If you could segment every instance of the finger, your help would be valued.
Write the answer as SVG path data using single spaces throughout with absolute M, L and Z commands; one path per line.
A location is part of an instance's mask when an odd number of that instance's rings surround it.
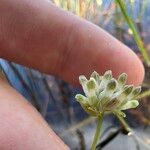
M 85 21 L 80 21 L 74 27 L 74 29 L 71 36 L 70 37 L 70 42 L 67 51 L 64 53 L 67 54 L 67 55 L 62 64 L 62 70 L 61 68 L 59 74 L 62 75 L 65 80 L 70 80 L 70 82 L 77 77 L 82 74 L 84 74 L 88 76 L 95 70 L 101 74 L 108 70 L 112 70 L 114 76 L 116 77 L 120 74 L 124 72 L 128 74 L 128 83 L 137 85 L 139 84 L 143 81 L 144 75 L 144 70 L 143 66 L 141 62 L 135 53 L 130 49 L 119 41 L 103 30 L 96 26 Z
M 135 54 L 127 47 L 114 38 L 106 32 L 95 25 L 77 17 L 75 15 L 71 14 L 59 9 L 52 4 L 47 1 L 39 0 L 34 1 L 26 0 L 19 1 L 19 0 L 13 1 L 13 8 L 9 1 L 9 8 L 7 3 L 1 14 L 5 24 L 4 28 L 7 32 L 5 34 L 5 38 L 1 39 L 2 50 L 0 55 L 4 58 L 24 65 L 38 69 L 46 73 L 49 73 L 57 75 L 69 82 L 78 85 L 78 76 L 81 74 L 89 75 L 94 70 L 100 73 L 102 73 L 107 70 L 112 70 L 115 76 L 125 71 L 128 75 L 128 82 L 136 85 L 141 83 L 143 81 L 144 73 L 143 65 Z M 8 7 L 11 14 L 7 15 L 7 19 L 4 17 Z M 10 0 L 6 0 L 5 3 Z
M 46 150 L 53 149 L 58 150 L 60 149 L 65 150 L 69 149 L 56 135 L 49 127 L 45 121 L 44 121 L 40 115 L 22 96 L 9 86 L 7 82 L 5 81 L 0 76 L 0 131 L 1 129 L 0 136 L 0 149 L 7 150 L 11 149 L 16 150 L 29 150 L 33 149 L 40 150 Z

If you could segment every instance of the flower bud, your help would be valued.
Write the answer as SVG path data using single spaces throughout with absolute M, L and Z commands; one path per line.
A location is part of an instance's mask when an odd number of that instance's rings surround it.
M 84 96 L 80 94 L 77 94 L 75 97 L 78 102 L 82 102 L 86 101 L 87 98 Z
M 127 96 L 128 95 L 132 92 L 133 88 L 133 85 L 127 85 L 129 86 L 125 86 L 124 91 L 123 93 Z
M 106 108 L 107 111 L 111 111 L 116 108 L 116 107 L 118 104 L 118 100 L 114 98 L 114 99 L 111 100 L 107 103 Z
M 84 85 L 87 81 L 86 77 L 84 75 L 80 75 L 79 77 L 79 81 L 81 85 Z
M 92 76 L 96 81 L 99 85 L 100 84 L 101 78 L 97 72 L 95 71 L 91 74 L 91 78 Z
M 136 97 L 141 91 L 141 87 L 140 86 L 135 88 L 134 88 L 132 92 L 133 97 Z
M 109 70 L 105 72 L 103 76 L 104 79 L 109 80 L 112 78 L 112 72 L 113 71 Z
M 98 100 L 96 96 L 92 96 L 88 98 L 88 101 L 90 105 L 96 107 Z
M 129 100 L 131 101 L 127 101 L 127 103 L 122 106 L 121 109 L 122 110 L 131 109 L 132 108 L 136 108 L 139 104 L 140 103 L 136 100 Z
M 114 79 L 113 79 L 109 81 L 106 88 L 107 91 L 114 91 L 116 89 L 117 83 Z
M 96 82 L 94 78 L 90 78 L 89 82 L 88 80 L 86 84 L 88 90 L 90 91 L 91 90 L 95 90 L 96 86 Z
M 75 97 L 75 99 L 81 104 L 79 105 L 85 106 L 83 107 L 89 106 L 88 99 L 84 96 L 80 94 L 77 94 Z
M 89 80 L 88 81 L 84 75 L 80 76 L 79 79 L 80 83 L 82 86 L 86 96 L 80 95 L 82 94 L 77 94 L 76 97 L 75 97 L 85 111 L 89 114 L 93 116 L 97 116 L 101 113 L 107 112 L 111 112 L 120 116 L 125 117 L 125 114 L 121 111 L 128 109 L 137 107 L 140 103 L 136 100 L 132 99 L 140 93 L 141 89 L 140 87 L 133 87 L 133 85 L 125 85 L 127 77 L 127 74 L 124 73 L 119 76 L 117 80 L 112 77 L 112 72 L 107 70 L 103 76 L 99 76 L 98 72 L 93 72 Z
M 111 81 L 112 76 L 112 72 L 110 71 L 106 71 L 102 78 L 102 79 L 99 86 L 100 90 L 101 91 L 102 91 L 106 88 L 107 84 L 109 81 L 110 79 Z
M 122 73 L 118 78 L 118 82 L 120 86 L 125 84 L 127 79 L 127 74 L 126 73 Z

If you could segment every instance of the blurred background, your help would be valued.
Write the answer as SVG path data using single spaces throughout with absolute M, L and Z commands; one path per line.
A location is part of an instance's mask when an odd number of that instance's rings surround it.
M 112 150 L 146 150 L 150 149 L 150 101 L 149 97 L 150 93 L 150 74 L 149 63 L 147 59 L 148 55 L 150 52 L 150 0 L 126 0 L 122 1 L 124 5 L 125 10 L 122 10 L 120 5 L 115 0 L 52 0 L 57 6 L 62 8 L 88 20 L 96 24 L 107 31 L 135 51 L 144 64 L 146 72 L 145 80 L 142 86 L 142 93 L 139 97 L 140 105 L 137 109 L 127 111 L 127 116 L 126 120 L 135 132 L 137 135 L 129 137 L 117 120 L 113 115 L 106 116 L 103 127 L 102 139 L 97 148 L 97 149 Z M 1 69 L 12 86 L 16 89 L 30 101 L 41 114 L 57 134 L 70 146 L 72 150 L 88 150 L 92 141 L 95 132 L 96 122 L 94 118 L 90 118 L 82 109 L 78 103 L 76 102 L 74 96 L 82 90 L 71 86 L 57 77 L 45 74 L 5 60 L 0 59 L 0 65 Z M 125 17 L 127 13 L 130 16 Z M 134 28 L 132 25 L 134 22 Z

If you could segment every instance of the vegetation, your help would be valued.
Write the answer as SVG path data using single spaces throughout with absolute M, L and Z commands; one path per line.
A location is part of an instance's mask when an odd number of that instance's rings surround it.
M 127 124 L 123 118 L 124 117 L 126 116 L 124 112 L 122 111 L 124 110 L 137 107 L 139 104 L 137 100 L 135 100 L 136 96 L 140 93 L 141 89 L 141 87 L 133 87 L 133 85 L 125 85 L 127 77 L 127 74 L 124 73 L 119 76 L 117 80 L 112 77 L 112 72 L 110 71 L 106 71 L 104 75 L 100 76 L 97 72 L 93 72 L 89 80 L 87 80 L 85 76 L 81 75 L 79 78 L 80 83 L 82 86 L 85 96 L 77 93 L 76 98 L 77 100 L 85 111 L 90 115 L 96 117 L 98 121 L 97 126 L 96 132 L 94 138 L 93 143 L 91 147 L 91 150 L 95 150 L 100 134 L 103 118 L 106 113 L 112 113 L 117 116 L 124 126 L 128 133 L 128 134 L 133 132 L 132 131 Z
M 143 56 L 143 64 L 144 62 L 146 68 L 149 68 L 150 64 L 150 58 L 148 55 L 144 41 L 143 36 L 140 36 L 143 34 L 142 27 L 142 22 L 141 24 L 142 17 L 147 6 L 148 1 L 143 1 L 139 2 L 139 10 L 136 14 L 136 19 L 133 15 L 134 14 L 135 7 L 133 6 L 137 5 L 137 1 L 135 0 L 125 0 L 127 1 L 119 0 L 108 0 L 107 2 L 100 0 L 73 0 L 75 1 L 67 0 L 68 1 L 60 0 L 54 0 L 55 3 L 60 7 L 64 9 L 72 12 L 81 17 L 83 17 L 102 27 L 107 29 L 108 28 L 105 27 L 110 25 L 112 21 L 114 25 L 114 30 L 116 30 L 116 32 L 112 31 L 108 29 L 109 33 L 110 32 L 113 34 L 123 42 L 125 41 L 124 35 L 127 35 L 130 39 L 129 43 L 131 40 L 133 45 L 137 44 L 137 46 L 140 52 L 139 54 Z M 150 95 L 149 86 L 150 88 L 149 83 L 143 83 L 142 87 L 144 91 L 136 98 L 142 100 L 143 100 Z M 145 117 L 144 118 L 144 113 L 143 113 L 138 109 L 139 110 L 135 112 L 140 116 L 140 119 L 144 121 L 145 124 L 150 125 L 150 119 Z M 118 118 L 121 122 L 124 127 L 127 131 L 127 132 L 131 131 L 131 129 L 123 118 L 118 115 L 117 116 Z M 85 111 L 89 113 L 89 109 L 88 111 L 85 107 L 83 107 L 81 100 L 85 99 L 81 95 L 77 95 L 76 97 L 81 104 Z M 99 130 L 101 126 L 101 121 L 103 117 L 103 115 L 97 119 L 99 120 L 97 130 Z M 94 141 L 97 141 L 97 138 L 99 135 L 96 131 L 95 140 Z M 141 143 L 146 144 L 140 140 L 141 139 L 136 137 Z M 131 35 L 132 36 L 135 42 L 135 44 L 131 39 Z M 95 143 L 98 143 L 94 142 L 93 146 L 91 147 L 95 147 Z M 132 16 L 130 14 L 129 16 L 129 11 L 132 15 Z M 132 18 L 133 17 L 134 17 L 134 22 Z M 128 8 L 125 6 L 128 5 Z M 128 25 L 127 29 L 126 25 Z M 86 124 L 83 123 L 82 125 Z M 145 69 L 148 70 L 150 69 Z M 148 107 L 150 106 L 145 106 Z

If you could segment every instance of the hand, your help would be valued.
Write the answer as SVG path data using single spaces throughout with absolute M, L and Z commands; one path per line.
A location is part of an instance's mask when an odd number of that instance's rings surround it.
M 102 73 L 110 68 L 116 76 L 124 71 L 129 75 L 128 82 L 136 85 L 142 82 L 144 75 L 143 65 L 135 54 L 127 47 L 97 26 L 62 10 L 59 9 L 46 0 L 1 0 L 0 5 L 0 57 L 4 58 L 8 60 L 34 68 L 46 73 L 57 75 L 69 82 L 76 85 L 78 84 L 78 76 L 81 74 L 89 75 L 94 70 L 100 73 Z M 23 98 L 0 78 L 0 130 L 2 131 L 0 134 L 0 149 L 8 150 L 9 149 L 45 149 L 43 150 L 52 149 L 67 149 L 65 146 L 48 127 L 39 115 L 29 104 L 25 102 Z

